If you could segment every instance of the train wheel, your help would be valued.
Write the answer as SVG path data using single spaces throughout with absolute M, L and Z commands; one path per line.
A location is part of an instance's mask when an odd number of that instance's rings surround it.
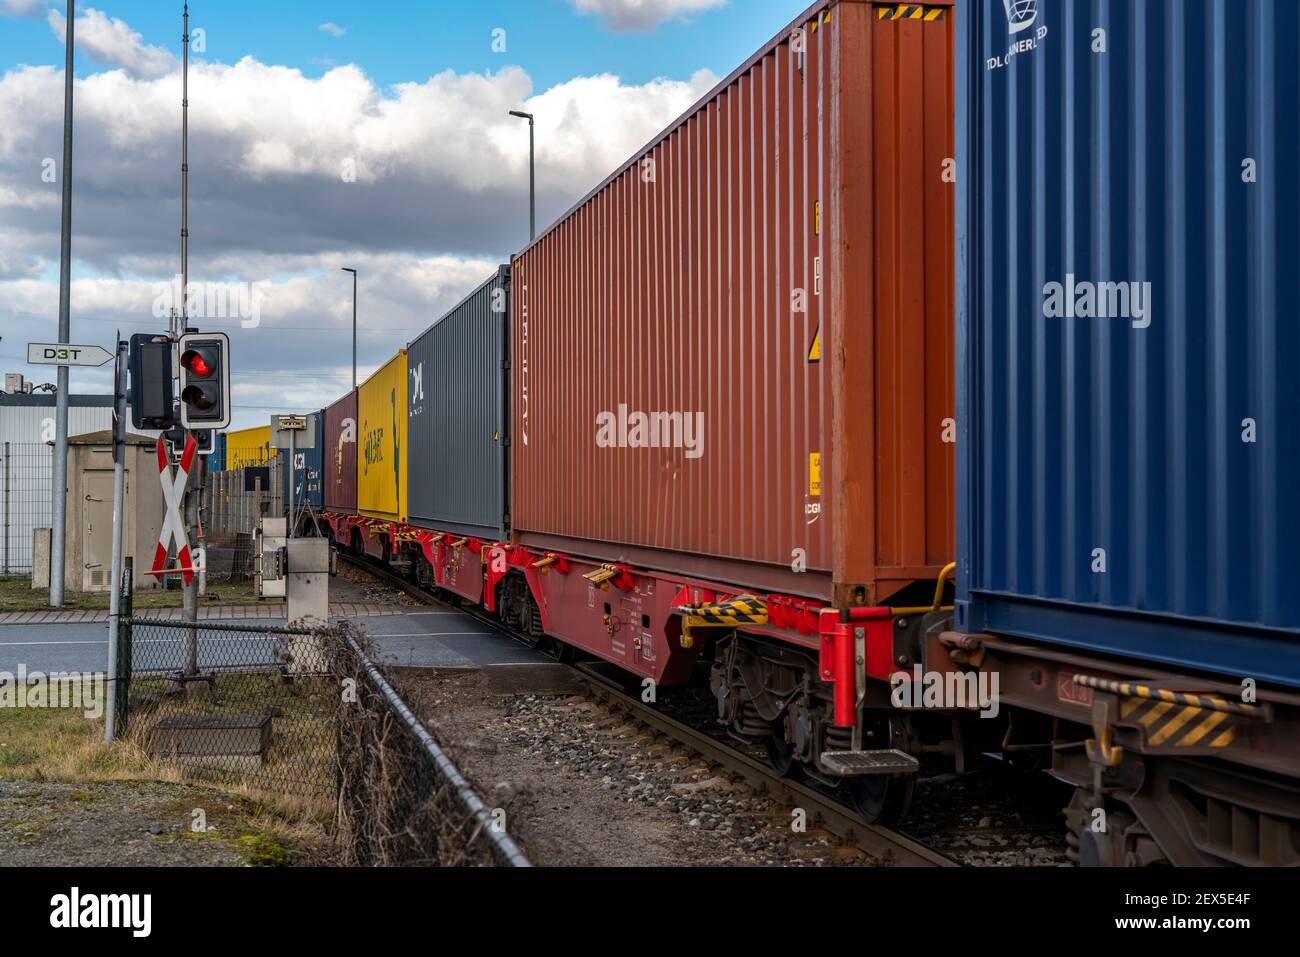
M 853 805 L 869 822 L 888 826 L 896 824 L 904 819 L 911 805 L 915 789 L 915 775 L 868 775 L 852 779 L 847 784 Z M 877 747 L 887 746 L 910 752 L 910 736 L 907 724 L 896 718 L 886 718 L 872 726 L 872 738 L 883 743 L 873 745 Z
M 575 652 L 571 646 L 552 637 L 548 636 L 541 642 L 544 653 L 563 664 L 572 664 L 575 658 Z
M 854 807 L 871 823 L 888 825 L 897 824 L 905 817 L 912 801 L 915 785 L 914 776 L 880 775 L 870 775 L 854 779 L 850 785 L 850 793 Z
M 783 778 L 790 779 L 798 779 L 801 775 L 801 763 L 795 758 L 793 747 L 785 738 L 782 724 L 775 729 L 775 733 L 767 737 L 765 743 L 769 762 L 774 770 Z

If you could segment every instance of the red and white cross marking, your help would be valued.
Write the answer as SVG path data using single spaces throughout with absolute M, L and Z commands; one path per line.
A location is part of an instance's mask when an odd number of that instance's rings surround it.
M 188 475 L 196 456 L 197 446 L 192 434 L 187 431 L 184 449 L 177 471 L 173 474 L 170 458 L 164 438 L 160 435 L 157 440 L 157 453 L 161 482 L 166 505 L 163 524 L 152 570 L 148 574 L 156 577 L 181 572 L 187 585 L 191 582 L 197 569 L 192 564 L 187 533 L 184 526 L 183 507 Z M 166 569 L 166 563 L 169 547 L 173 540 L 177 546 L 178 568 Z

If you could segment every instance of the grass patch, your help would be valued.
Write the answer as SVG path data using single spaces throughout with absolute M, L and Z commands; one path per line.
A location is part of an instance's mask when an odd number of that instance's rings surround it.
M 49 589 L 32 589 L 30 579 L 0 579 L 0 613 L 11 612 L 49 610 Z M 201 600 L 201 604 L 220 605 L 246 605 L 281 604 L 279 598 L 269 601 L 258 598 L 253 581 L 236 584 L 209 581 L 206 595 Z M 133 598 L 134 607 L 137 614 L 150 609 L 165 609 L 182 607 L 182 591 L 141 590 L 136 592 Z M 109 606 L 108 593 L 85 593 L 65 592 L 64 607 L 68 609 L 95 610 L 107 610 Z

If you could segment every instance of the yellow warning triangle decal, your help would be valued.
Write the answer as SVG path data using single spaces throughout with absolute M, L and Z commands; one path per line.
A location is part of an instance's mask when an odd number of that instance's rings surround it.
M 821 340 L 821 331 L 819 327 L 808 354 L 808 362 L 813 363 L 820 362 L 822 357 Z

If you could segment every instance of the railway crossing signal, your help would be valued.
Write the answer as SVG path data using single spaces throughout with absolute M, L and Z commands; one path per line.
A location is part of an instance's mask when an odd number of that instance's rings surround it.
M 225 333 L 188 333 L 176 341 L 160 335 L 140 334 L 131 337 L 129 357 L 130 384 L 129 395 L 133 424 L 136 428 L 166 431 L 176 427 L 195 432 L 199 455 L 212 452 L 214 432 L 228 426 L 230 421 L 230 343 Z
M 180 408 L 180 424 L 187 429 L 223 429 L 230 423 L 229 395 L 230 391 L 229 340 L 224 333 L 192 333 L 181 337 L 177 346 Z
M 193 437 L 187 434 L 184 448 L 174 475 L 164 436 L 158 437 L 156 446 L 160 477 L 166 504 L 164 522 L 156 549 L 154 563 L 148 574 L 154 577 L 178 573 L 182 574 L 187 585 L 191 582 L 196 571 L 201 569 L 202 560 L 192 560 L 183 512 L 188 477 L 197 451 Z M 169 546 L 174 543 L 177 549 L 178 568 L 166 569 Z
M 174 425 L 173 363 L 174 345 L 167 337 L 150 334 L 136 334 L 131 337 L 129 355 L 129 400 L 134 428 L 164 430 Z

